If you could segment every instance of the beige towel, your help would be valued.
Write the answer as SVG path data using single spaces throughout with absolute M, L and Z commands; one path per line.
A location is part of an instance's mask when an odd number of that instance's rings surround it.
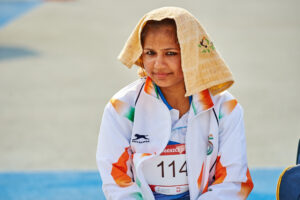
M 186 90 L 186 96 L 190 96 L 208 88 L 213 95 L 220 93 L 230 87 L 234 81 L 231 72 L 216 50 L 214 45 L 205 31 L 196 18 L 184 9 L 175 7 L 164 7 L 162 8 L 156 9 L 146 14 L 139 22 L 130 36 L 118 58 L 123 64 L 130 68 L 134 64 L 142 66 L 140 58 L 142 52 L 142 48 L 140 40 L 140 35 L 143 28 L 147 21 L 151 20 L 155 20 L 159 21 L 166 18 L 174 19 L 177 27 L 177 35 L 181 51 L 181 62 Z

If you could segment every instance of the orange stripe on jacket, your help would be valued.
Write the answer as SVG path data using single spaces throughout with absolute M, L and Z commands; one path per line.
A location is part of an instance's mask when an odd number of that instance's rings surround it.
M 208 179 L 206 185 L 207 186 L 205 186 L 203 191 L 202 194 L 208 191 Z
M 209 92 L 209 90 L 207 89 L 202 91 L 201 91 L 198 96 L 199 96 L 199 101 L 202 106 L 203 110 L 206 110 L 210 108 L 214 105 L 210 95 Z
M 227 113 L 231 113 L 237 104 L 237 100 L 235 99 L 231 99 L 233 100 L 228 101 L 223 104 L 223 106 L 225 106 L 227 110 Z
M 201 170 L 200 175 L 198 178 L 197 183 L 198 183 L 198 187 L 200 190 L 201 186 L 202 178 L 203 174 L 204 164 L 203 162 Z
M 227 115 L 231 113 L 233 111 L 237 104 L 237 100 L 235 99 L 231 99 L 233 100 L 230 100 L 226 102 L 224 102 L 222 106 L 225 110 L 224 111 L 226 115 L 227 113 Z
M 153 155 L 149 153 L 144 153 L 141 155 L 141 159 L 143 157 Z
M 250 173 L 249 169 L 247 169 L 247 175 L 246 173 L 247 179 L 247 181 L 242 183 L 241 184 L 241 189 L 239 193 L 237 194 L 240 196 L 244 199 L 247 199 L 248 196 L 252 190 L 254 186 Z
M 118 161 L 117 162 L 112 164 L 112 169 L 111 174 L 113 178 L 117 185 L 118 185 L 121 187 L 127 187 L 133 184 L 131 177 L 130 178 L 127 174 L 127 162 L 129 159 L 128 146 L 120 157 Z
M 221 164 L 220 157 L 219 155 L 217 158 L 216 164 L 215 179 L 215 180 L 212 185 L 218 184 L 224 182 L 225 177 L 226 179 L 227 173 L 226 167 L 225 167 Z
M 232 99 L 232 100 L 227 101 L 223 103 L 219 112 L 219 119 L 221 119 L 225 116 L 230 114 L 234 109 L 238 103 L 236 99 Z
M 111 99 L 110 102 L 113 106 L 117 113 L 121 114 L 122 115 L 126 106 L 125 103 L 117 99 Z
M 200 189 L 202 184 L 200 183 L 202 183 L 203 173 L 205 163 L 203 163 L 202 166 L 201 170 L 200 175 L 197 181 L 198 185 L 199 190 Z M 206 192 L 207 192 L 208 188 L 208 179 L 207 182 L 202 192 L 202 194 Z
M 145 80 L 145 85 L 144 90 L 147 94 L 151 94 L 152 90 L 154 90 L 154 86 L 152 81 L 150 77 L 147 77 L 146 82 Z

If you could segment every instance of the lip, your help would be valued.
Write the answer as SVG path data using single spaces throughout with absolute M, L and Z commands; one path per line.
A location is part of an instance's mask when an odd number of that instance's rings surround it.
M 159 79 L 163 79 L 170 75 L 172 73 L 153 73 L 154 76 Z

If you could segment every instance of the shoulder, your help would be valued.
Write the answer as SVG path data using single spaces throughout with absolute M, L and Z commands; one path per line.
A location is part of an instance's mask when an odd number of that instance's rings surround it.
M 111 102 L 112 100 L 116 100 L 124 102 L 134 107 L 135 103 L 135 100 L 138 94 L 142 88 L 143 84 L 145 83 L 145 79 L 143 78 L 141 78 L 131 83 L 120 90 L 115 94 L 113 96 L 110 101 Z
M 105 108 L 104 114 L 105 116 L 105 112 L 115 116 L 117 115 L 123 118 L 121 119 L 126 118 L 133 123 L 135 111 L 135 101 L 140 91 L 141 91 L 145 81 L 145 79 L 141 78 L 126 86 L 119 91 L 114 95 L 113 96 L 108 103 Z
M 215 105 L 220 105 L 228 101 L 235 100 L 237 99 L 232 95 L 232 94 L 227 91 L 225 91 L 223 92 L 218 94 L 214 96 L 212 96 L 213 101 Z
M 221 119 L 225 116 L 230 114 L 234 111 L 241 113 L 243 112 L 243 110 L 237 99 L 230 93 L 227 91 L 225 91 L 212 97 L 214 104 L 214 106 L 217 111 L 219 119 Z

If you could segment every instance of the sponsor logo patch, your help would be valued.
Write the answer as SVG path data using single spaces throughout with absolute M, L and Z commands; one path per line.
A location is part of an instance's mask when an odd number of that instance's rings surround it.
M 149 143 L 150 142 L 150 138 L 149 140 L 148 135 L 140 134 L 135 134 L 134 137 L 136 137 L 131 140 L 133 143 Z

